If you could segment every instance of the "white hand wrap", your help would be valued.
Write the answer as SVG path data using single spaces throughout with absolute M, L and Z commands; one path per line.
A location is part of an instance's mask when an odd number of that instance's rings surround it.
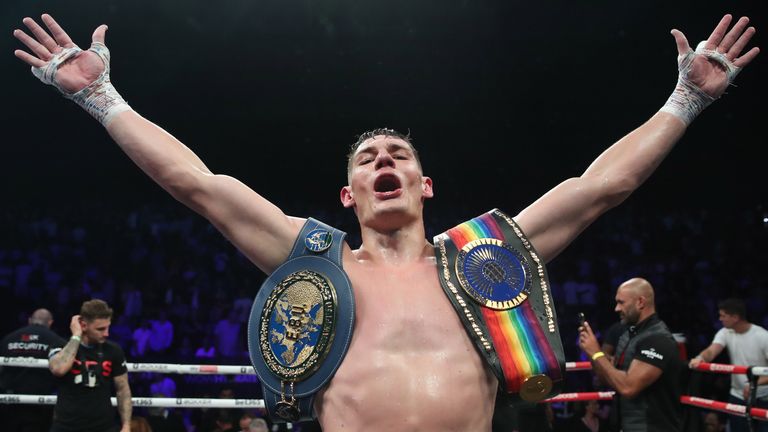
M 706 41 L 702 41 L 697 46 L 696 51 L 690 50 L 684 55 L 678 55 L 678 68 L 679 72 L 678 81 L 675 89 L 661 110 L 676 116 L 688 125 L 708 106 L 716 99 L 688 80 L 688 75 L 692 67 L 693 61 L 696 55 L 702 55 L 721 64 L 726 70 L 729 85 L 731 84 L 741 69 L 736 66 L 722 53 L 704 48 Z
M 741 69 L 731 62 L 724 54 L 714 50 L 705 49 L 706 41 L 701 41 L 697 46 L 695 53 L 703 55 L 721 64 L 726 70 L 728 78 L 728 84 L 732 84 Z
M 110 82 L 110 54 L 108 48 L 100 42 L 94 42 L 89 50 L 99 56 L 105 65 L 105 69 L 96 80 L 76 93 L 68 93 L 56 82 L 55 77 L 58 68 L 67 60 L 80 54 L 82 50 L 76 46 L 64 49 L 59 53 L 55 54 L 48 63 L 41 68 L 32 67 L 32 73 L 43 82 L 57 88 L 65 97 L 74 101 L 99 121 L 105 127 L 116 114 L 131 109 Z

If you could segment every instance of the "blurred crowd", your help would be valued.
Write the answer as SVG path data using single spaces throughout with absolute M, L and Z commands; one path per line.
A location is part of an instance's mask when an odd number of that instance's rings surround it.
M 0 292 L 14 300 L 1 304 L 3 334 L 21 325 L 36 307 L 47 307 L 57 318 L 52 329 L 68 338 L 68 321 L 84 300 L 100 297 L 116 309 L 109 338 L 122 346 L 130 362 L 248 364 L 246 326 L 251 303 L 265 276 L 203 219 L 173 202 L 129 209 L 90 204 L 45 209 L 17 208 L 0 210 Z M 768 286 L 768 246 L 768 221 L 762 209 L 654 213 L 650 217 L 630 204 L 601 219 L 548 266 L 567 360 L 580 360 L 577 345 L 577 313 L 582 311 L 595 329 L 605 330 L 618 319 L 613 310 L 613 294 L 619 283 L 633 276 L 645 277 L 655 286 L 659 314 L 685 342 L 680 346 L 695 353 L 707 346 L 718 327 L 716 302 L 728 296 L 746 300 L 750 321 L 768 328 L 768 318 L 765 291 Z M 255 380 L 227 377 L 171 377 L 142 374 L 130 377 L 135 397 L 156 395 L 195 397 L 218 394 L 224 386 L 238 392 L 238 397 L 259 397 Z M 305 213 L 351 233 L 349 240 L 354 247 L 358 237 L 353 215 L 344 213 Z M 437 217 L 428 211 L 426 219 L 429 234 L 437 234 L 473 214 Z M 587 377 L 569 379 L 566 392 L 592 386 Z M 703 389 L 715 395 L 720 389 L 714 380 Z

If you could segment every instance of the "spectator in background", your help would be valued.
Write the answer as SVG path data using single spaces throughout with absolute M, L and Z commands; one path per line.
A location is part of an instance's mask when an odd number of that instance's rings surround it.
M 563 430 L 570 432 L 603 432 L 608 430 L 604 419 L 599 416 L 600 406 L 599 402 L 594 400 L 583 402 L 575 402 L 575 408 L 574 415 Z
M 149 341 L 152 335 L 150 324 L 145 318 L 141 322 L 139 327 L 133 332 L 132 337 L 133 343 L 130 352 L 133 357 L 140 358 L 144 358 L 147 351 Z
M 260 418 L 255 418 L 251 420 L 248 428 L 243 431 L 250 432 L 269 432 L 267 423 L 264 419 Z
M 7 357 L 31 357 L 39 359 L 47 359 L 51 350 L 62 346 L 67 342 L 49 329 L 54 321 L 51 312 L 46 309 L 36 309 L 28 319 L 28 325 L 12 332 L 4 337 L 0 342 L 0 356 Z M 49 370 L 38 368 L 2 366 L 0 370 L 0 392 L 4 394 L 21 394 L 44 395 L 52 394 L 55 388 L 55 381 Z M 17 405 L 13 406 L 0 404 L 0 412 L 2 420 L 2 430 L 12 432 L 49 432 L 53 413 L 53 407 L 44 405 Z
M 238 295 L 233 304 L 233 311 L 237 317 L 237 320 L 242 323 L 246 323 L 249 317 L 253 303 L 253 297 L 247 295 L 247 291 L 243 288 L 238 289 Z
M 248 429 L 251 423 L 256 417 L 252 412 L 248 411 L 243 411 L 240 417 L 238 422 L 239 426 L 238 432 L 248 432 Z
M 185 432 L 187 430 L 182 417 L 172 409 L 160 407 L 152 407 L 148 409 L 149 416 L 148 414 L 147 420 L 150 426 L 152 432 Z M 152 396 L 157 398 L 170 397 L 162 393 L 154 393 L 153 391 Z
M 239 432 L 240 430 L 235 424 L 235 418 L 231 410 L 224 409 L 220 409 L 217 416 L 216 421 L 216 427 L 210 432 Z
M 196 349 L 195 354 L 195 358 L 202 359 L 213 359 L 216 355 L 216 349 L 214 345 L 213 341 L 210 335 L 206 334 L 203 338 L 201 346 Z
M 158 314 L 158 319 L 152 320 L 150 322 L 150 330 L 151 336 L 149 340 L 149 347 L 153 358 L 158 359 L 164 359 L 170 348 L 173 342 L 174 332 L 173 324 L 168 320 L 166 312 L 161 309 Z
M 703 423 L 704 427 L 703 432 L 721 432 L 725 431 L 725 426 L 723 423 L 719 414 L 715 412 L 708 412 L 703 415 Z
M 175 350 L 176 354 L 176 360 L 181 360 L 187 362 L 192 358 L 194 353 L 194 349 L 192 345 L 191 338 L 187 333 L 182 338 L 177 350 Z
M 56 404 L 52 432 L 110 432 L 119 430 L 114 420 L 115 411 L 110 402 L 114 387 L 122 428 L 120 432 L 129 432 L 131 427 L 132 403 L 125 358 L 123 351 L 117 344 L 107 340 L 113 310 L 103 300 L 91 300 L 83 303 L 80 310 L 80 315 L 73 316 L 70 322 L 71 338 L 64 347 L 51 350 L 48 369 L 59 378 L 59 390 Z
M 236 312 L 232 309 L 227 315 L 227 317 L 218 321 L 214 330 L 214 336 L 216 340 L 216 350 L 219 355 L 227 359 L 232 360 L 241 354 L 242 348 L 240 341 L 240 332 L 241 324 L 238 319 Z
M 221 408 L 216 408 L 214 409 L 209 409 L 195 410 L 192 416 L 196 418 L 195 423 L 200 431 L 204 432 L 219 431 L 222 429 L 218 426 L 218 421 L 222 419 L 227 420 L 221 416 L 221 412 L 226 412 L 232 410 Z M 222 387 L 218 394 L 218 399 L 235 399 L 235 391 L 230 387 Z M 230 418 L 233 426 L 234 426 L 234 418 Z
M 721 301 L 718 305 L 719 319 L 724 326 L 716 334 L 712 343 L 704 350 L 690 361 L 690 367 L 695 368 L 702 362 L 711 362 L 726 348 L 732 364 L 752 366 L 768 366 L 768 331 L 756 324 L 750 323 L 747 319 L 745 303 L 741 300 L 731 298 Z M 744 405 L 749 396 L 750 388 L 746 375 L 741 374 L 731 374 L 731 386 L 729 402 L 736 404 Z M 768 377 L 760 377 L 758 381 L 757 398 L 753 407 L 768 408 Z M 728 422 L 730 432 L 736 432 L 747 431 L 747 420 L 743 417 L 731 415 Z M 756 430 L 762 432 L 768 431 L 768 422 L 755 422 Z
M 110 338 L 116 343 L 122 347 L 131 347 L 132 337 L 133 336 L 131 326 L 129 322 L 129 318 L 123 315 L 119 316 L 116 321 L 116 322 L 111 325 L 110 330 Z
M 166 375 L 157 373 L 158 374 L 152 374 L 152 382 L 150 385 L 150 394 L 158 394 L 163 395 L 157 397 L 176 398 L 176 393 L 177 387 L 175 381 Z
M 141 316 L 143 307 L 142 294 L 132 283 L 126 282 L 121 285 L 121 295 L 123 302 L 124 316 L 131 318 Z

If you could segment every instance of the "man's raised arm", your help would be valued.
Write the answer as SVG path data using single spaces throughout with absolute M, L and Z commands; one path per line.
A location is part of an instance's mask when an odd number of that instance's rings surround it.
M 679 30 L 672 30 L 678 49 L 679 78 L 676 88 L 663 108 L 644 124 L 621 139 L 602 153 L 580 177 L 568 179 L 551 190 L 520 213 L 515 218 L 544 260 L 549 261 L 565 248 L 571 241 L 600 215 L 623 201 L 649 177 L 681 137 L 692 120 L 710 103 L 720 97 L 739 71 L 760 52 L 756 47 L 740 55 L 755 32 L 754 27 L 748 27 L 749 19 L 743 16 L 728 32 L 732 17 L 725 15 L 707 40 L 699 45 L 695 51 L 691 49 L 685 36 Z
M 104 44 L 106 25 L 99 26 L 94 32 L 90 49 L 83 51 L 75 44 L 50 15 L 43 15 L 42 19 L 50 34 L 31 18 L 22 20 L 34 37 L 16 29 L 13 34 L 31 51 L 16 50 L 15 55 L 32 67 L 32 73 L 45 83 L 53 85 L 67 98 L 73 100 L 101 122 L 111 136 L 128 156 L 148 175 L 174 197 L 209 220 L 252 261 L 268 274 L 287 257 L 303 221 L 288 217 L 277 207 L 234 178 L 213 174 L 191 150 L 162 129 L 139 115 L 128 106 L 111 84 L 109 74 L 110 53 Z

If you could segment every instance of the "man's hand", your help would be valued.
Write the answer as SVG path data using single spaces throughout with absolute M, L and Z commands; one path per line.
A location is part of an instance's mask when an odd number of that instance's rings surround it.
M 755 27 L 747 27 L 750 18 L 744 17 L 740 18 L 732 28 L 728 31 L 732 18 L 731 14 L 727 14 L 721 20 L 704 44 L 703 49 L 719 53 L 736 68 L 740 69 L 748 65 L 759 53 L 759 48 L 754 47 L 741 56 L 741 54 L 755 32 Z M 729 77 L 727 67 L 709 56 L 700 54 L 698 49 L 692 61 L 690 70 L 686 76 L 689 81 L 714 98 L 720 97 L 733 79 L 733 75 Z M 674 37 L 677 45 L 679 59 L 687 55 L 693 51 L 683 33 L 674 28 L 671 33 Z
M 751 388 L 749 383 L 747 383 L 744 388 L 743 391 L 743 397 L 744 401 L 748 401 L 750 396 L 750 392 Z
M 32 54 L 22 50 L 15 50 L 14 55 L 34 68 L 43 68 L 65 49 L 78 48 L 72 40 L 50 15 L 42 14 L 42 20 L 50 32 L 50 35 L 31 18 L 24 18 L 23 22 L 34 37 L 29 36 L 24 31 L 17 29 L 12 34 L 30 50 Z M 77 92 L 96 80 L 105 68 L 105 64 L 94 51 L 87 50 L 78 53 L 61 64 L 55 72 L 53 79 L 61 90 L 71 94 Z M 107 26 L 102 24 L 93 32 L 92 41 L 104 43 Z
M 71 369 L 77 353 L 79 349 L 83 332 L 81 315 L 76 315 L 71 318 L 70 325 L 70 329 L 72 337 L 61 350 L 49 359 L 49 369 L 55 376 L 60 377 L 67 373 Z
M 689 368 L 694 369 L 698 367 L 703 361 L 702 357 L 698 356 L 697 356 L 690 360 L 689 364 Z
M 70 329 L 73 336 L 81 337 L 83 332 L 81 321 L 81 317 L 80 315 L 76 315 L 72 317 L 70 324 Z
M 600 346 L 588 322 L 585 321 L 583 325 L 579 329 L 579 346 L 585 353 L 591 359 L 594 354 L 600 351 Z

